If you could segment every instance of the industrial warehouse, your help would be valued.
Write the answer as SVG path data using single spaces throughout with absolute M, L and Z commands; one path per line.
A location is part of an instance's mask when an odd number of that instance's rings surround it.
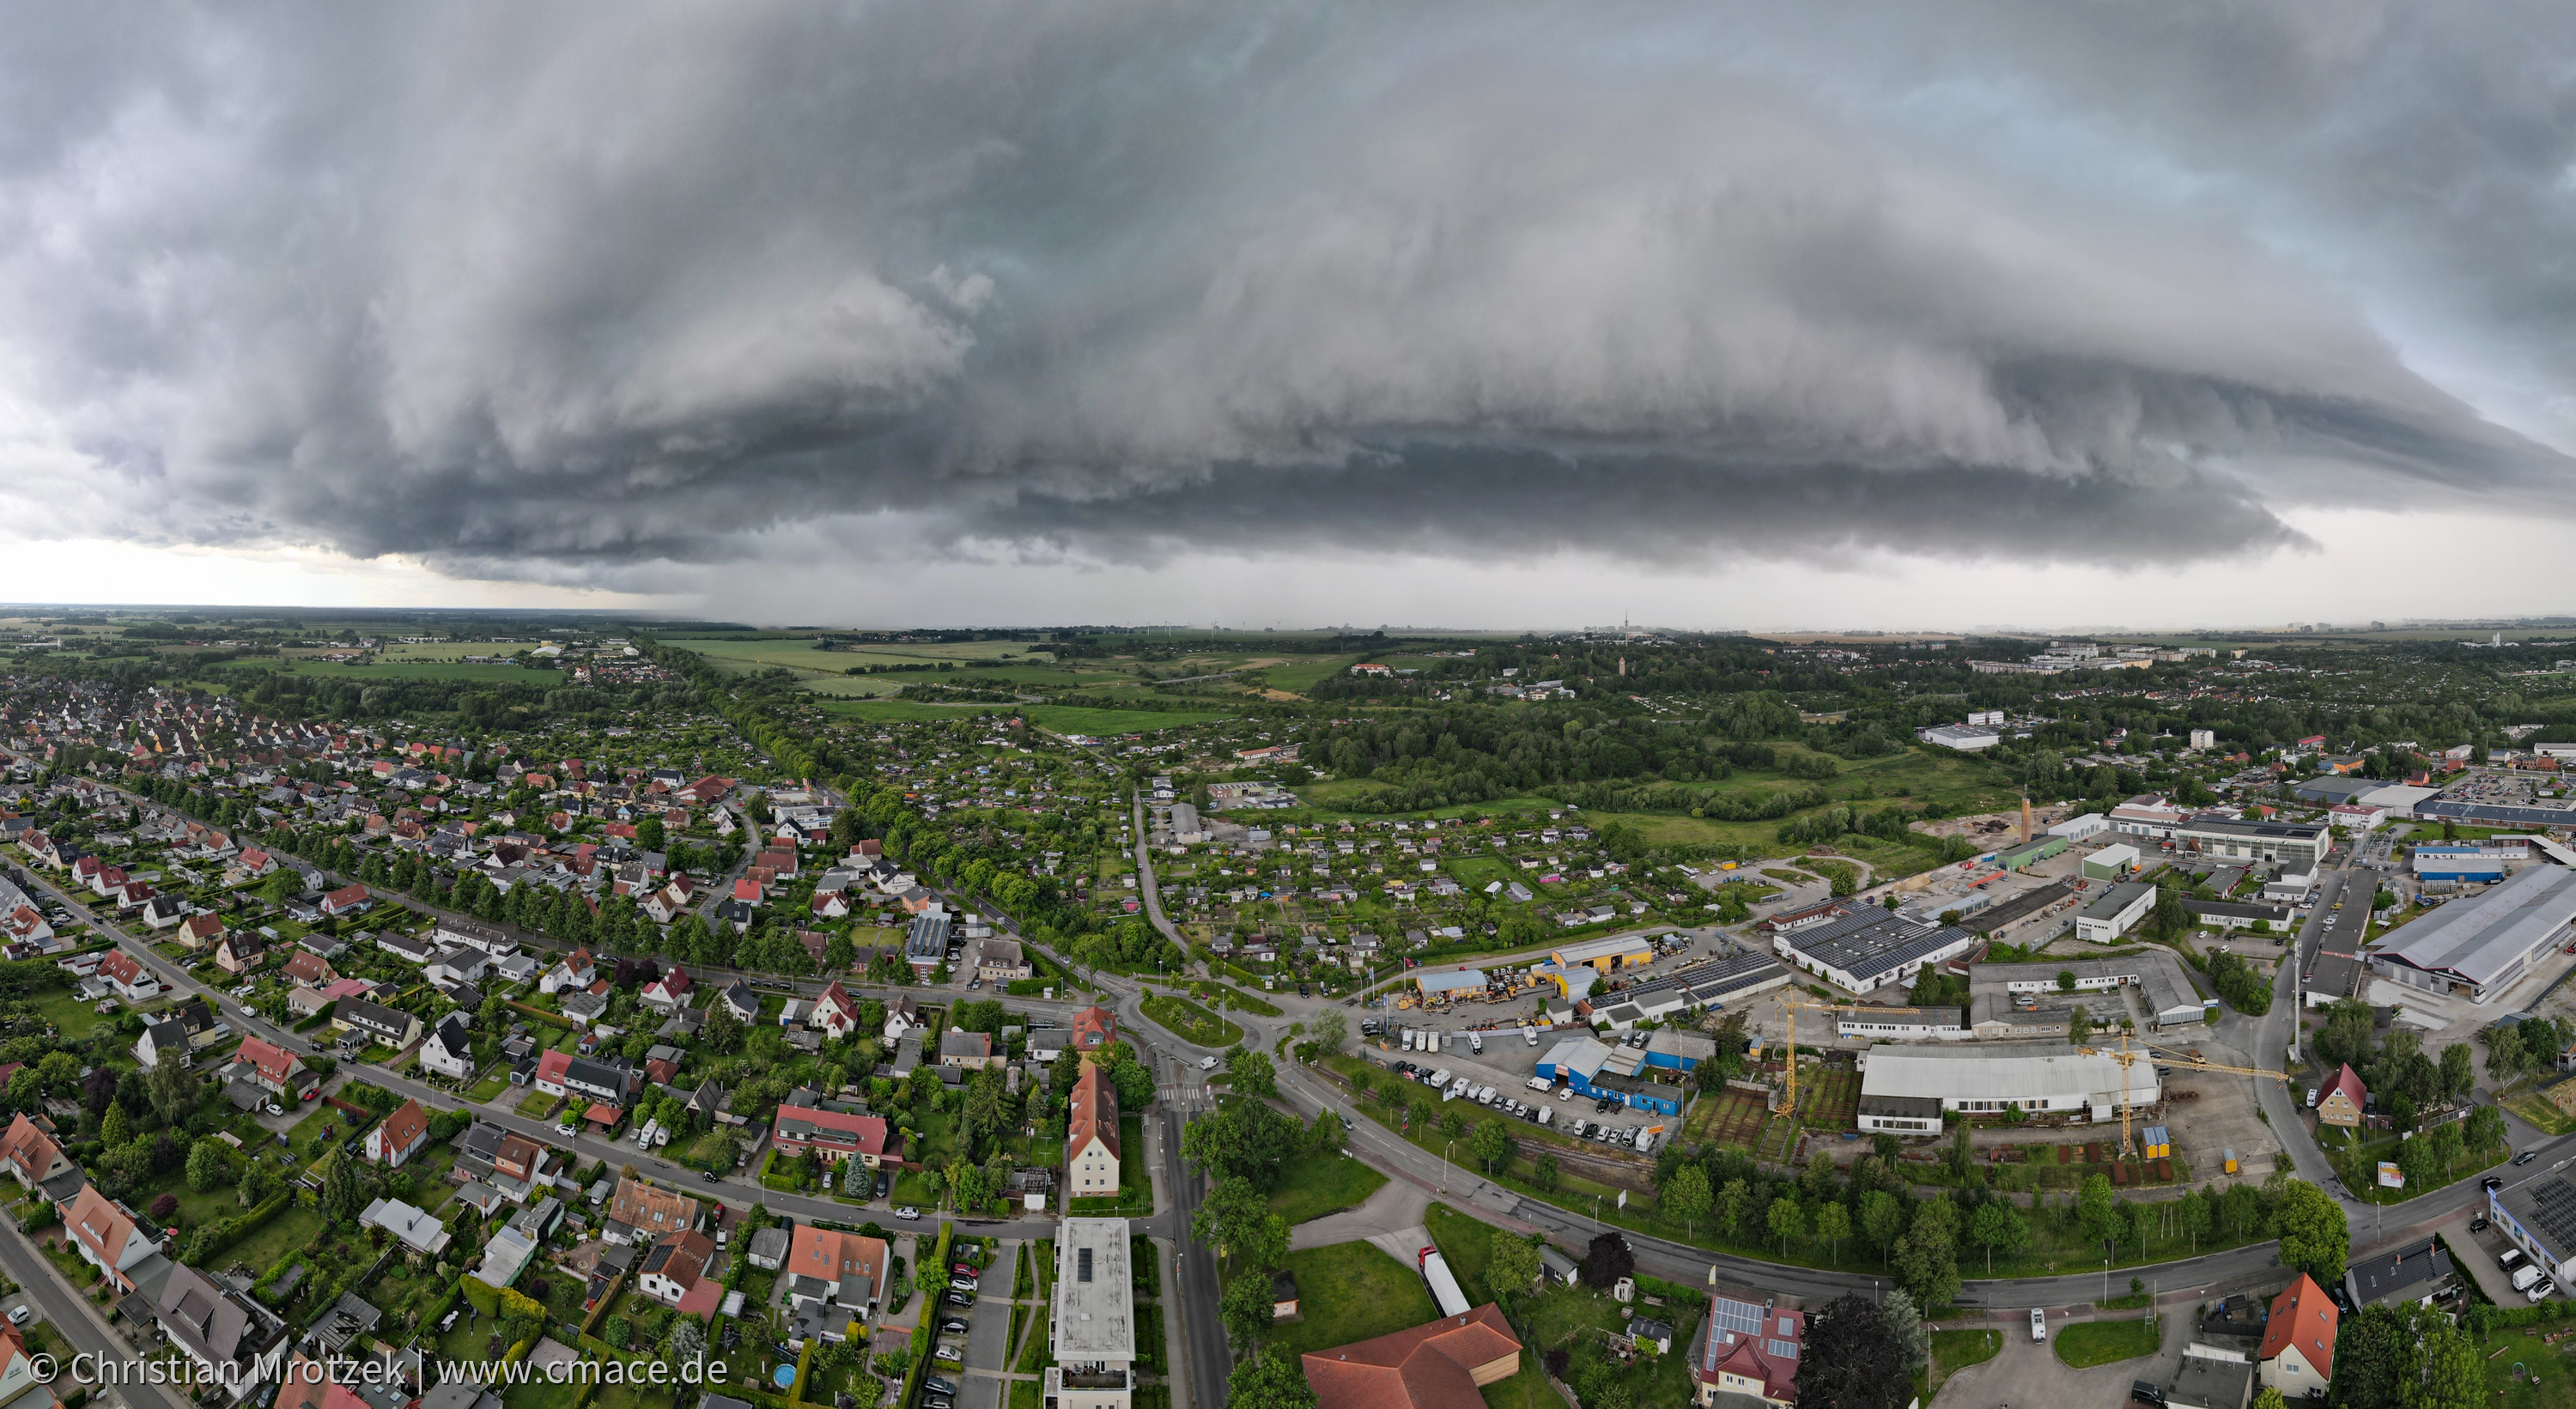
M 2125 1064 L 2109 1054 L 2083 1054 L 2064 1047 L 1920 1048 L 1882 1046 L 1864 1053 L 1858 1119 L 1860 1131 L 1913 1135 L 1938 1133 L 1944 1112 L 1982 1114 L 2018 1110 L 2030 1115 L 2079 1114 L 2096 1121 L 2116 1117 L 2124 1090 L 2131 1109 L 2144 1109 L 2162 1098 L 2153 1062 L 2142 1059 Z
M 2450 901 L 2431 914 L 2395 930 L 2367 959 L 2374 975 L 2419 989 L 2462 996 L 2483 1004 L 2528 972 L 2533 961 L 2565 938 L 2576 915 L 2576 872 L 2552 865 L 2526 869 L 2475 897 Z
M 1851 993 L 1867 993 L 1885 984 L 1910 982 L 1923 968 L 1962 954 L 1980 941 L 1977 933 L 1958 926 L 1932 926 L 1895 914 L 1872 909 L 1778 935 L 1773 942 L 1776 952 L 1792 966 L 1820 976 Z
M 1843 1038 L 1885 1041 L 2032 1041 L 2069 1036 L 2073 1011 L 2081 1005 L 2096 1024 L 2111 1025 L 2130 1017 L 2148 1032 L 2204 1022 L 2214 1000 L 2202 997 L 2177 956 L 2166 950 L 2150 948 L 2119 958 L 2017 963 L 1969 964 L 1970 1002 L 1966 1007 L 1876 1007 L 1856 1005 L 1837 1009 L 1837 1034 Z M 2062 986 L 2071 974 L 2072 989 Z

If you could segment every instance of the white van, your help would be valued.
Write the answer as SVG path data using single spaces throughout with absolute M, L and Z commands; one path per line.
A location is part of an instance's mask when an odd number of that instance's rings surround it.
M 1526 1045 L 1532 1048 L 1539 1046 L 1538 1034 L 1534 1026 L 1524 1024 L 1520 1029 Z
M 1552 1125 L 1553 1107 L 1543 1105 L 1538 1107 L 1536 1115 L 1537 1123 L 1543 1126 Z
M 2516 1291 L 2527 1291 L 2532 1285 L 2540 1280 L 2543 1275 L 2539 1266 L 2526 1262 L 2512 1274 L 2511 1285 Z
M 1415 1050 L 1414 1034 L 1411 1028 L 1400 1029 L 1400 1038 L 1401 1050 L 1409 1052 Z
M 1471 1052 L 1476 1055 L 1482 1055 L 1484 1048 L 1484 1042 L 1481 1032 L 1474 1032 L 1470 1031 L 1469 1036 Z
M 1450 1090 L 1449 1097 L 1453 1099 L 1467 1095 L 1472 1088 L 1472 1082 L 1464 1076 L 1458 1078 Z
M 1533 1076 L 1525 1083 L 1528 1089 L 1535 1091 L 1546 1091 L 1552 1084 L 1549 1078 L 1538 1076 Z
M 1199 1069 L 1204 1072 L 1215 1070 L 1219 1064 L 1219 1059 L 1213 1056 L 1202 1058 L 1198 1065 Z

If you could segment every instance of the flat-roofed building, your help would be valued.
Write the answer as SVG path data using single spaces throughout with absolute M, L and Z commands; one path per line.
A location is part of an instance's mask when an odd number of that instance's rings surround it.
M 2156 887 L 2147 882 L 2122 882 L 2111 887 L 2079 913 L 2075 925 L 2077 937 L 2091 942 L 2108 944 L 2116 940 L 2152 910 L 2156 900 Z
M 1773 941 L 1775 952 L 1793 967 L 1815 974 L 1855 994 L 1864 994 L 1888 983 L 1908 983 L 1923 969 L 1965 952 L 1979 941 L 1976 933 L 1956 926 L 1935 927 L 1876 909 L 1865 910 L 1798 931 L 1778 934 Z
M 2096 1121 L 2116 1117 L 2124 1089 L 2131 1109 L 2142 1109 L 2160 1099 L 2160 1086 L 2151 1062 L 2138 1061 L 2124 1067 L 2110 1055 L 2080 1053 L 2065 1047 L 1880 1047 L 1867 1053 L 1861 1097 L 1935 1099 L 1945 1113 L 1998 1114 L 2016 1108 L 2030 1115 L 2081 1112 Z
M 2554 866 L 2529 868 L 2474 898 L 2453 901 L 2389 934 L 2367 957 L 2373 974 L 2416 988 L 2462 996 L 2484 1003 L 2530 972 L 2533 961 L 2564 940 L 2576 918 L 2576 872 Z
M 2257 860 L 2297 870 L 2314 869 L 2331 845 L 2331 831 L 2325 823 L 2250 822 L 2205 815 L 2194 817 L 2173 831 L 2172 838 L 2180 847 L 2207 855 L 2243 860 Z
M 1062 1221 L 1057 1232 L 1056 1283 L 1050 1302 L 1050 1347 L 1055 1363 L 1046 1369 L 1043 1396 L 1056 1409 L 1131 1409 L 1137 1353 L 1128 1221 L 1124 1219 L 1071 1217 Z

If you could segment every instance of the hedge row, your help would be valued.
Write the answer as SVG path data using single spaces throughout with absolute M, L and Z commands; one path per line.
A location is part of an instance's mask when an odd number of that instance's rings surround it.
M 271 1196 L 253 1209 L 230 1218 L 203 1225 L 192 1235 L 182 1260 L 202 1267 L 212 1258 L 224 1252 L 261 1227 L 291 1202 L 296 1191 L 291 1186 Z

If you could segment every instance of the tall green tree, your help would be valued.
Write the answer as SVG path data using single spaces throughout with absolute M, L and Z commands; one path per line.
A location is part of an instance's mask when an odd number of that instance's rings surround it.
M 1897 1409 L 1910 1395 L 1910 1377 L 1903 1365 L 1904 1350 L 1877 1303 L 1848 1292 L 1811 1316 L 1795 1377 L 1796 1401 L 1804 1409 Z
M 1988 1272 L 1991 1277 L 1994 1256 L 1999 1250 L 2009 1257 L 2016 1256 L 2028 1246 L 2031 1231 L 2018 1208 L 2005 1199 L 1995 1198 L 1980 1204 L 1970 1218 L 1970 1239 L 1986 1251 Z
M 1296 1359 L 1272 1344 L 1236 1363 L 1227 1383 L 1227 1398 L 1230 1409 L 1315 1409 L 1317 1400 Z
M 2342 1278 L 2349 1250 L 2349 1232 L 2343 1207 L 2314 1184 L 2286 1180 L 2273 1214 L 2281 1264 L 2307 1272 L 2322 1285 L 2331 1285 Z
M 1708 1215 L 1713 1205 L 1713 1197 L 1705 1169 L 1696 1163 L 1681 1165 L 1664 1183 L 1660 1193 L 1660 1205 L 1667 1218 L 1676 1218 L 1685 1223 L 1686 1237 L 1694 1233 L 1697 1220 Z

